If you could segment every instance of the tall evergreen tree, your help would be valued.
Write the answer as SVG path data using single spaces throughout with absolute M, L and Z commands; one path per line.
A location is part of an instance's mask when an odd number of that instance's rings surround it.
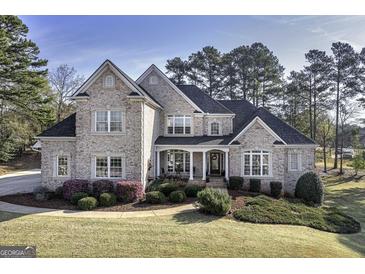
M 237 91 L 236 98 L 248 99 L 250 86 L 252 81 L 252 64 L 253 60 L 251 55 L 249 46 L 241 46 L 234 49 L 230 52 L 230 56 L 232 56 L 233 62 L 236 69 L 237 76 Z
M 187 75 L 188 65 L 186 61 L 184 61 L 179 57 L 175 57 L 175 58 L 167 60 L 166 69 L 167 69 L 167 73 L 171 75 L 171 79 L 174 83 L 179 85 L 184 84 L 185 84 L 185 80 Z
M 335 151 L 334 168 L 338 168 L 338 160 L 339 130 L 339 118 L 340 104 L 343 99 L 347 97 L 354 96 L 360 91 L 360 87 L 359 64 L 360 59 L 358 54 L 354 50 L 352 46 L 347 43 L 337 42 L 338 43 L 333 43 L 331 47 L 333 55 L 331 78 L 333 86 L 336 96 L 335 100 L 336 104 L 335 137 Z
M 228 53 L 223 55 L 222 60 L 222 84 L 225 88 L 217 95 L 221 99 L 228 98 L 232 100 L 237 99 L 238 99 L 238 96 L 237 91 L 239 80 L 238 81 L 238 76 L 237 74 L 238 70 L 234 62 L 234 59 L 232 53 Z

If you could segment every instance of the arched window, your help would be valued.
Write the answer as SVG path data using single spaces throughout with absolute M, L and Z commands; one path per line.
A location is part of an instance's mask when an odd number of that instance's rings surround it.
M 114 76 L 112 75 L 107 75 L 105 78 L 104 85 L 106 88 L 110 88 L 114 87 L 115 82 L 114 80 Z
M 157 76 L 151 75 L 153 76 L 150 76 L 149 80 L 149 84 L 152 85 L 157 85 L 158 84 L 158 80 Z
M 220 135 L 220 124 L 217 122 L 212 122 L 210 125 L 210 135 Z

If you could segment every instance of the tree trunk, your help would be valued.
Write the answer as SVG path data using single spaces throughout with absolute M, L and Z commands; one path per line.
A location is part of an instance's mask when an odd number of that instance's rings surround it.
M 326 142 L 324 141 L 323 145 L 324 143 L 323 149 L 324 163 L 324 172 L 327 173 L 327 168 L 326 153 Z
M 313 80 L 313 139 L 316 140 L 317 121 L 317 101 L 316 103 L 317 98 L 317 94 L 315 86 L 315 77 Z
M 312 140 L 313 138 L 313 127 L 312 120 L 313 122 L 312 113 L 312 84 L 311 79 L 310 77 L 309 93 L 309 120 L 310 132 L 310 136 Z
M 344 141 L 343 134 L 343 124 L 341 124 L 341 152 L 340 165 L 340 169 L 339 174 L 342 175 L 343 173 L 343 147 L 344 143 L 343 139 Z
M 340 82 L 339 71 L 337 71 L 337 85 L 336 104 L 336 113 L 335 138 L 335 152 L 334 167 L 332 168 L 336 169 L 338 166 L 338 157 L 337 153 L 338 147 L 338 132 L 339 114 L 339 108 L 340 90 Z

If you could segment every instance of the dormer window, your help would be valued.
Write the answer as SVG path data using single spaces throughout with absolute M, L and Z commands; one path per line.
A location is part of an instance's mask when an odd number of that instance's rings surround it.
M 215 121 L 209 123 L 209 135 L 222 135 L 221 132 L 221 124 L 219 122 Z
M 157 76 L 150 76 L 149 80 L 149 84 L 152 85 L 157 85 L 158 84 L 158 80 Z
M 107 75 L 104 80 L 104 86 L 107 88 L 113 88 L 115 84 L 115 79 L 113 75 Z

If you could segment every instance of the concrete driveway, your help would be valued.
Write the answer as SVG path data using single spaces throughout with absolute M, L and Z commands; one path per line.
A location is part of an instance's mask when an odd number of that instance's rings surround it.
M 0 196 L 3 196 L 11 194 L 22 193 L 27 193 L 32 192 L 35 187 L 40 186 L 41 180 L 41 173 L 40 169 L 35 169 L 27 171 L 22 171 L 0 176 Z

